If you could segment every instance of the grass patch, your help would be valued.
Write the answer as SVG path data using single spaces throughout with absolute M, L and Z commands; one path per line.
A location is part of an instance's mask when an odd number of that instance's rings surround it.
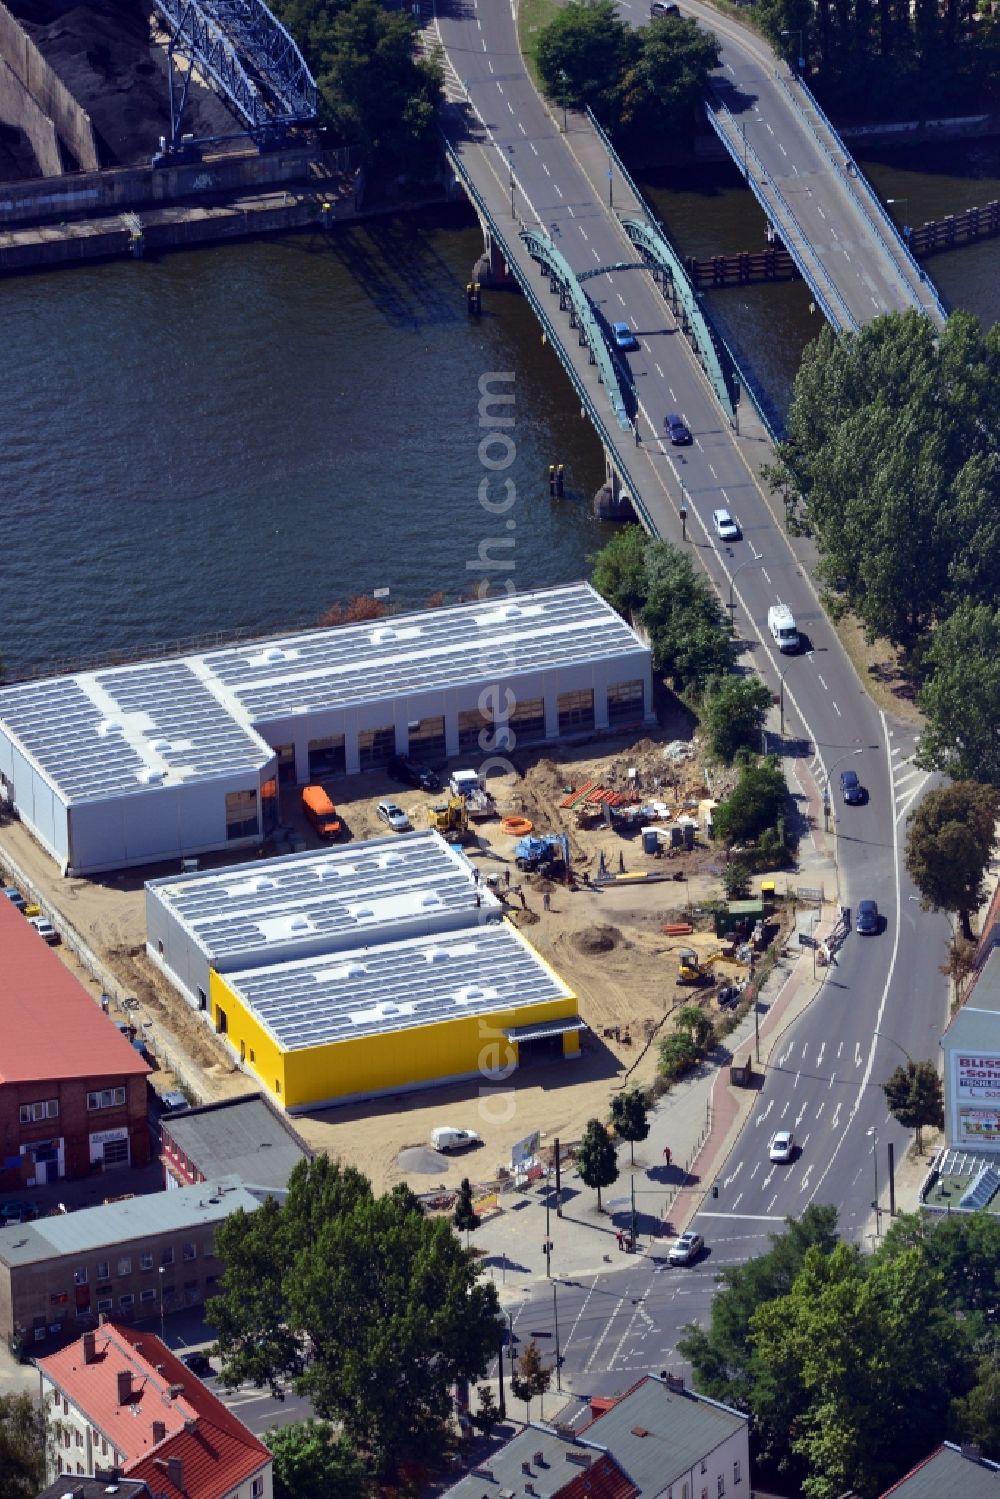
M 557 12 L 562 6 L 565 0 L 519 0 L 518 11 L 518 25 L 519 45 L 529 73 L 536 88 L 542 92 L 537 69 L 536 54 L 537 39 L 539 34 L 554 18 Z
M 857 616 L 847 614 L 839 621 L 831 620 L 841 642 L 869 695 L 879 708 L 908 722 L 923 725 L 924 719 L 917 705 L 914 684 L 908 675 L 900 652 L 884 639 L 869 644 Z

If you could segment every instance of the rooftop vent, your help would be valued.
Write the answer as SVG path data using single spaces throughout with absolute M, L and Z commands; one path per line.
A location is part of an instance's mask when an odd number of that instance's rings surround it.
M 371 632 L 370 638 L 372 644 L 377 645 L 390 642 L 396 639 L 396 631 L 391 626 L 385 625 L 378 627 Z
M 257 875 L 245 881 L 233 884 L 225 887 L 227 896 L 234 897 L 256 894 L 276 887 L 276 880 L 263 875 Z
M 368 971 L 365 965 L 356 961 L 350 961 L 338 966 L 314 971 L 313 976 L 315 982 L 320 983 L 343 980 L 362 978 Z
M 357 866 L 349 864 L 338 864 L 335 860 L 331 859 L 317 866 L 314 871 L 317 878 L 322 881 L 333 879 L 340 879 L 357 874 Z
M 165 778 L 165 773 L 162 769 L 151 767 L 144 767 L 137 772 L 137 780 L 141 783 L 147 785 L 154 785 L 161 784 Z
M 288 926 L 290 931 L 299 932 L 304 932 L 312 930 L 312 924 L 308 916 L 301 914 L 296 914 L 289 919 Z
M 631 1434 L 639 1438 L 644 1438 L 649 1436 L 650 1434 L 649 1430 L 640 1426 L 631 1427 Z
M 289 652 L 277 645 L 269 645 L 256 654 L 247 658 L 247 664 L 251 666 L 259 666 L 279 663 L 293 658 L 296 653 Z
M 157 753 L 164 754 L 170 751 L 173 747 L 171 741 L 162 737 L 158 737 L 150 741 L 150 748 Z
M 425 960 L 428 964 L 437 964 L 442 963 L 448 960 L 450 955 L 447 949 L 436 947 L 431 947 L 426 949 L 424 954 Z
M 461 1003 L 468 1003 L 480 1001 L 487 997 L 487 991 L 481 986 L 473 984 L 466 986 L 459 990 L 456 996 L 457 1001 Z
M 166 1436 L 166 1423 L 157 1419 L 152 1422 L 152 1437 L 154 1444 L 158 1444 L 164 1440 Z
M 123 735 L 124 731 L 124 726 L 121 721 L 112 719 L 104 719 L 99 722 L 97 726 L 97 733 L 99 737 L 104 738 Z
M 440 896 L 435 891 L 427 891 L 421 895 L 419 903 L 422 908 L 427 909 L 440 907 L 443 903 Z
M 378 858 L 378 864 L 380 868 L 384 869 L 399 865 L 404 862 L 404 857 L 398 850 L 384 851 Z
M 487 613 L 476 616 L 476 623 L 482 627 L 487 627 L 501 624 L 520 617 L 523 611 L 516 604 L 507 604 Z

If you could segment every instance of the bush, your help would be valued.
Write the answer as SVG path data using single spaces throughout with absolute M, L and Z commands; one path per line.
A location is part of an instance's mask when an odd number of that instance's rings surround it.
M 753 677 L 728 676 L 713 679 L 707 684 L 702 719 L 712 754 L 730 764 L 742 745 L 757 749 L 761 742 L 761 734 L 771 702 L 771 693 L 763 682 Z
M 765 834 L 771 834 L 770 849 L 784 848 L 783 825 L 788 792 L 783 772 L 777 757 L 770 756 L 757 763 L 743 763 L 739 780 L 731 795 L 723 801 L 714 813 L 714 824 L 717 835 L 727 847 L 762 840 Z

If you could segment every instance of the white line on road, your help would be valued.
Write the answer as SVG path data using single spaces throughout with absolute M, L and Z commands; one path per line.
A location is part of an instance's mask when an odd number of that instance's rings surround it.
M 675 401 L 677 400 L 673 387 L 668 385 L 668 389 L 671 399 Z
M 659 363 L 655 363 L 654 366 L 657 372 L 661 378 L 664 378 L 664 373 Z
M 561 199 L 564 196 L 563 191 L 557 182 L 554 186 L 556 191 Z
M 817 673 L 818 679 L 820 684 L 824 691 L 828 691 L 827 685 L 821 673 Z
M 518 120 L 518 126 L 522 134 L 526 134 L 525 128 L 522 122 Z
M 580 232 L 585 241 L 589 241 L 589 237 L 585 229 L 580 224 Z
M 717 474 L 714 466 L 710 462 L 708 465 L 709 472 L 711 473 L 712 477 L 717 479 Z
M 531 148 L 533 152 L 537 157 L 539 153 L 537 146 L 534 142 L 530 142 Z
M 575 217 L 575 213 L 574 209 L 572 205 L 567 205 L 567 211 L 571 217 Z
M 838 716 L 838 717 L 842 717 L 841 711 L 835 700 L 831 700 L 831 705 L 834 709 Z
M 494 65 L 492 60 L 488 60 L 488 64 L 490 73 L 494 73 Z
M 762 575 L 770 587 L 771 585 L 771 580 L 766 570 L 762 568 L 761 571 Z
M 860 1068 L 862 1059 L 860 1047 L 860 1043 L 856 1041 L 855 1044 L 855 1057 L 854 1064 L 856 1068 Z
M 743 1221 L 768 1222 L 784 1222 L 783 1216 L 767 1214 L 762 1215 L 740 1214 L 735 1214 L 728 1212 L 706 1211 L 702 1210 L 698 1217 L 725 1219 L 732 1219 L 737 1218 Z
M 759 552 L 757 552 L 753 545 L 751 541 L 750 546 L 751 552 L 755 561 L 760 559 L 763 554 Z
M 779 148 L 783 155 L 787 157 L 787 152 L 784 146 L 779 142 Z
M 622 306 L 625 306 L 625 300 L 621 293 L 617 293 L 618 299 Z
M 822 208 L 817 204 L 817 210 L 821 217 L 825 220 L 826 216 Z
M 551 172 L 548 164 L 543 162 L 543 169 L 546 174 L 551 177 Z

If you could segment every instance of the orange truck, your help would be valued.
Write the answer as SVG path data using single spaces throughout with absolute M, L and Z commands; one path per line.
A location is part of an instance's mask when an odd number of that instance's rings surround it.
M 339 837 L 343 832 L 343 825 L 337 814 L 336 808 L 323 788 L 318 785 L 307 785 L 302 792 L 302 802 L 304 813 L 320 837 L 331 839 Z

